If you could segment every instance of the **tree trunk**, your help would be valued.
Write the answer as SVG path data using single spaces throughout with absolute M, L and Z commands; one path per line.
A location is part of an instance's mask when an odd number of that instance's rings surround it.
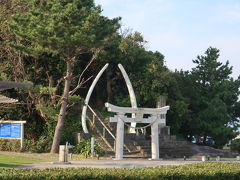
M 204 145 L 206 145 L 206 141 L 207 137 L 208 136 L 204 135 L 203 142 Z
M 68 100 L 69 93 L 71 82 L 72 77 L 72 73 L 73 61 L 69 60 L 68 62 L 67 60 L 67 71 L 65 79 L 64 91 L 63 94 L 60 111 L 58 117 L 58 121 L 55 130 L 53 141 L 51 149 L 51 153 L 58 153 L 60 141 L 63 129 L 64 124 L 64 120 L 66 112 Z

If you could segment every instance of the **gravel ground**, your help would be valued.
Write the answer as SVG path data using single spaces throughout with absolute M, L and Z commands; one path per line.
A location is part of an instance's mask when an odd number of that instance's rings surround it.
M 73 160 L 68 163 L 62 163 L 58 162 L 58 154 L 53 154 L 55 155 L 45 153 L 41 154 L 42 153 L 26 153 L 10 152 L 0 151 L 0 154 L 3 154 L 12 156 L 16 156 L 33 158 L 46 160 L 48 162 L 43 162 L 30 164 L 26 164 L 18 167 L 16 168 L 22 169 L 37 168 L 35 169 L 56 168 L 77 168 L 81 167 L 98 168 L 137 168 L 150 167 L 169 166 L 173 166 L 186 164 L 201 163 L 202 161 L 194 159 L 190 159 L 184 160 L 182 158 L 176 159 L 171 159 L 165 160 L 167 159 L 159 160 L 152 160 L 136 158 L 128 158 L 121 160 L 115 160 L 110 157 L 101 157 L 100 160 L 92 159 L 91 158 L 79 160 Z M 227 161 L 223 161 L 221 162 L 225 162 Z M 240 162 L 240 161 L 236 161 L 236 162 Z
M 68 165 L 67 163 L 51 162 L 37 163 L 33 164 L 29 164 L 17 167 L 18 168 L 22 169 L 35 168 L 39 169 L 52 168 L 77 168 L 81 167 L 98 168 L 134 168 L 153 167 L 164 166 L 175 165 L 179 165 L 197 163 L 202 162 L 200 161 L 193 161 L 189 160 L 185 161 L 177 160 L 176 161 L 172 160 L 149 160 L 143 159 L 135 160 L 131 159 L 117 160 L 108 160 L 102 159 L 104 160 L 89 160 L 75 161 L 71 161 Z

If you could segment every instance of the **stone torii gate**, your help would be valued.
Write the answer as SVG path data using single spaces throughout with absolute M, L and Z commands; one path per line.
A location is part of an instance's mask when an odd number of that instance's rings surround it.
M 124 133 L 124 123 L 148 123 L 151 127 L 151 141 L 152 159 L 154 160 L 158 160 L 159 158 L 159 136 L 158 132 L 159 124 L 166 124 L 165 116 L 170 107 L 169 106 L 165 106 L 160 108 L 143 108 L 125 107 L 121 107 L 113 105 L 109 103 L 104 103 L 107 108 L 109 112 L 113 112 L 118 114 L 113 117 L 110 118 L 110 122 L 117 122 L 116 144 L 116 148 L 115 157 L 116 160 L 120 160 L 123 159 L 123 155 Z M 128 117 L 127 114 L 135 114 L 135 117 Z M 145 118 L 144 119 L 144 115 L 149 117 Z

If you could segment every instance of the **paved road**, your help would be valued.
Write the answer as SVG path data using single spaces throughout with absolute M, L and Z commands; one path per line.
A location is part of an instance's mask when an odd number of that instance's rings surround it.
M 16 167 L 19 168 L 23 169 L 34 168 L 40 169 L 51 168 L 76 168 L 80 167 L 99 168 L 134 168 L 153 167 L 164 166 L 175 165 L 179 165 L 197 163 L 202 162 L 200 161 L 184 161 L 176 160 L 178 161 L 168 160 L 145 160 L 147 159 L 139 160 L 132 160 L 126 159 L 128 160 L 89 160 L 77 161 L 73 161 L 72 160 L 70 164 L 65 164 L 57 162 L 47 162 L 31 164 L 27 164 L 22 166 Z

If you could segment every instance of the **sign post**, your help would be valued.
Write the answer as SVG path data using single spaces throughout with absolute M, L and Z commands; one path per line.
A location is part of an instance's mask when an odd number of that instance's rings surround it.
M 24 136 L 24 123 L 26 123 L 26 121 L 13 121 L 7 120 L 9 121 L 0 121 L 0 138 L 9 139 L 20 139 L 20 145 L 21 149 L 23 148 Z

